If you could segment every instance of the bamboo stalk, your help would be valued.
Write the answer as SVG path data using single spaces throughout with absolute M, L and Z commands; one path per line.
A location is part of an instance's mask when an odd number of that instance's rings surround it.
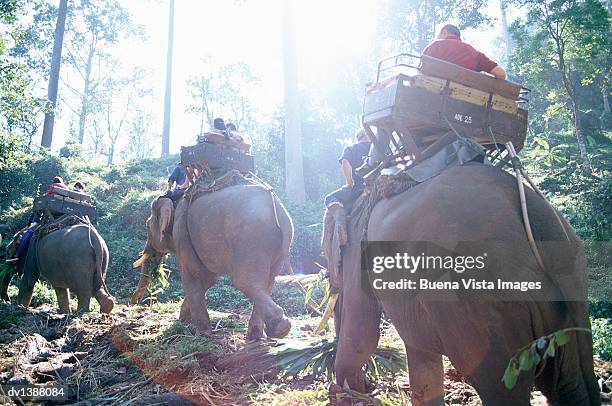
M 332 315 L 339 295 L 338 293 L 333 293 L 330 297 L 325 311 L 321 320 L 319 324 L 312 334 L 317 335 L 323 331 L 326 326 L 328 321 Z

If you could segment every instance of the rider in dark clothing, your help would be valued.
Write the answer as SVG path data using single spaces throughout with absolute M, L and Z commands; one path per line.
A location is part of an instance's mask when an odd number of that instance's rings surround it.
M 167 190 L 166 194 L 173 200 L 178 200 L 184 193 L 188 188 L 190 184 L 186 171 L 182 164 L 179 162 L 168 179 L 168 183 Z
M 346 179 L 346 184 L 339 189 L 326 196 L 325 201 L 326 208 L 333 204 L 339 204 L 343 206 L 355 200 L 364 190 L 364 182 L 363 178 L 360 174 L 356 173 L 356 169 L 362 166 L 369 153 L 371 144 L 365 130 L 361 129 L 356 132 L 355 136 L 358 142 L 344 149 L 339 161 L 341 163 L 343 172 Z

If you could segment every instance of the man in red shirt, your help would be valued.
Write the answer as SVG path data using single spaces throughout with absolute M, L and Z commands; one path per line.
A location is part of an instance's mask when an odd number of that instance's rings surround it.
M 64 189 L 68 189 L 63 180 L 60 176 L 57 176 L 53 178 L 53 183 L 49 186 L 48 190 L 47 195 L 55 195 L 58 193 L 53 192 L 51 188 L 54 187 Z
M 486 72 L 491 74 L 498 79 L 504 80 L 506 76 L 505 70 L 495 62 L 488 58 L 487 56 L 470 45 L 461 41 L 460 30 L 455 26 L 451 24 L 446 24 L 441 29 L 436 39 L 425 48 L 422 54 L 450 62 L 468 69 L 480 72 Z

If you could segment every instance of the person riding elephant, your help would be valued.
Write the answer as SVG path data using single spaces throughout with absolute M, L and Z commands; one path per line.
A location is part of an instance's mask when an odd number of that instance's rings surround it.
M 67 190 L 69 189 L 66 185 L 62 177 L 56 175 L 53 179 L 51 184 L 49 185 L 47 195 L 54 195 L 58 193 L 54 192 L 52 188 L 66 189 Z
M 403 290 L 392 300 L 363 281 L 360 243 L 363 229 L 356 227 L 357 219 L 349 228 L 349 240 L 342 264 L 341 293 L 336 309 L 340 321 L 335 362 L 336 383 L 329 392 L 332 396 L 348 386 L 353 391 L 365 392 L 366 386 L 362 368 L 376 348 L 379 339 L 381 314 L 383 310 L 396 328 L 405 345 L 413 405 L 444 405 L 444 384 L 443 355 L 447 356 L 457 370 L 474 386 L 484 405 L 530 405 L 530 391 L 534 385 L 555 405 L 600 405 L 597 381 L 593 370 L 592 339 L 589 333 L 590 325 L 585 298 L 570 297 L 577 292 L 586 292 L 584 248 L 570 225 L 558 216 L 552 207 L 531 189 L 525 189 L 533 235 L 544 263 L 541 268 L 526 236 L 515 177 L 495 167 L 479 164 L 468 164 L 449 168 L 435 177 L 376 204 L 367 222 L 367 242 L 426 242 L 454 250 L 466 242 L 500 242 L 504 248 L 488 256 L 486 275 L 503 279 L 525 274 L 553 282 L 572 274 L 570 288 L 562 291 L 564 300 L 496 300 L 485 293 L 459 294 L 454 301 L 428 300 L 411 290 Z M 509 390 L 502 381 L 507 365 L 517 351 L 542 337 L 562 329 L 577 329 L 567 332 L 568 342 L 556 349 L 556 355 L 535 367 L 522 369 L 513 390 Z M 558 285 L 552 284 L 545 289 L 556 291 Z
M 181 198 L 190 185 L 189 177 L 187 176 L 187 172 L 185 166 L 179 161 L 171 174 L 168 179 L 166 194 L 169 197 L 174 201 L 175 201 Z
M 276 195 L 263 186 L 236 184 L 214 192 L 179 200 L 175 209 L 171 200 L 164 196 L 155 199 L 151 205 L 151 214 L 147 221 L 147 241 L 141 258 L 133 265 L 141 268 L 140 280 L 131 300 L 132 304 L 137 303 L 145 293 L 150 276 L 149 264 L 153 256 L 159 258 L 168 253 L 174 253 L 178 259 L 185 296 L 179 320 L 193 323 L 201 332 L 210 329 L 210 321 L 205 301 L 206 292 L 216 281 L 220 274 L 231 275 L 235 287 L 242 291 L 254 305 L 247 332 L 248 339 L 262 338 L 264 330 L 268 337 L 283 337 L 288 334 L 291 324 L 281 308 L 270 297 L 275 277 L 285 270 L 290 270 L 288 255 L 293 236 L 293 225 L 288 213 Z
M 93 296 L 100 305 L 101 312 L 110 313 L 114 306 L 114 299 L 108 291 L 104 283 L 107 271 L 109 256 L 107 245 L 101 236 L 91 225 L 77 224 L 47 233 L 38 239 L 35 234 L 26 251 L 12 264 L 14 272 L 4 274 L 0 284 L 0 299 L 9 301 L 7 292 L 8 286 L 14 274 L 21 276 L 17 301 L 22 306 L 29 307 L 35 284 L 41 276 L 51 284 L 56 293 L 60 313 L 70 313 L 69 292 L 74 292 L 78 300 L 77 312 L 81 313 L 90 311 L 90 301 Z M 17 249 L 17 240 L 7 246 L 7 256 L 11 256 Z
M 363 192 L 365 184 L 363 177 L 356 170 L 363 165 L 370 151 L 371 143 L 367 134 L 363 128 L 361 128 L 355 132 L 355 144 L 345 147 L 338 161 L 341 165 L 343 174 L 345 178 L 345 183 L 342 187 L 327 195 L 324 201 L 325 207 L 330 207 L 331 205 L 338 204 L 343 207 L 351 204 Z

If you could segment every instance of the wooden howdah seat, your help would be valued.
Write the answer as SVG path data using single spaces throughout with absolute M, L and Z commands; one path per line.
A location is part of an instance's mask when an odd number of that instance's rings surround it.
M 206 170 L 219 171 L 226 171 L 234 169 L 244 173 L 255 171 L 254 156 L 249 153 L 250 149 L 250 145 L 244 141 L 243 137 L 239 133 L 231 131 L 225 132 L 215 131 L 211 131 L 202 134 L 198 138 L 198 144 L 191 146 L 181 147 L 181 163 L 186 167 L 188 175 L 191 181 L 200 176 Z
M 87 216 L 91 222 L 97 219 L 96 210 L 92 196 L 82 193 L 52 186 L 48 190 L 56 194 L 50 195 L 43 195 L 35 198 L 33 205 L 33 211 L 47 217 L 51 220 L 63 214 L 74 214 L 83 217 Z
M 503 151 L 505 143 L 511 141 L 518 152 L 523 146 L 526 135 L 528 112 L 520 106 L 527 101 L 524 97 L 529 91 L 515 83 L 497 79 L 485 74 L 466 69 L 457 65 L 431 57 L 400 54 L 379 62 L 376 83 L 368 86 L 364 100 L 362 122 L 376 148 L 385 153 L 385 163 L 399 160 L 417 162 L 422 159 L 424 151 L 447 133 L 452 132 L 476 141 L 491 151 Z M 411 67 L 415 74 L 398 73 L 381 81 L 381 73 L 398 67 Z M 408 59 L 419 63 L 403 63 Z

